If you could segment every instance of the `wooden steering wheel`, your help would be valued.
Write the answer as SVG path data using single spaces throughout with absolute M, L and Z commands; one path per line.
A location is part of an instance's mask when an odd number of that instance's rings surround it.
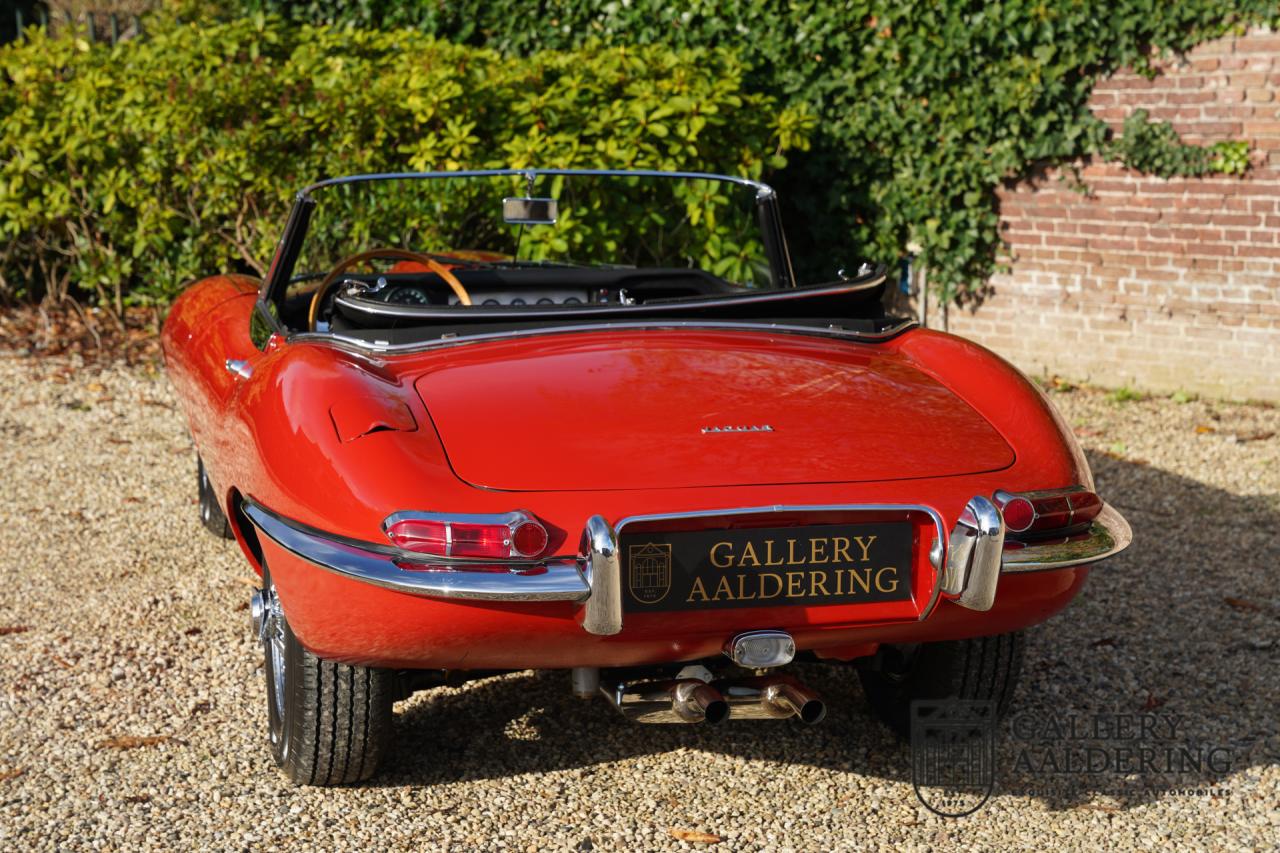
M 311 300 L 308 315 L 308 331 L 315 332 L 320 308 L 329 291 L 335 284 L 343 273 L 356 264 L 379 258 L 413 261 L 424 265 L 446 282 L 457 296 L 461 304 L 470 306 L 472 302 L 468 293 L 456 276 L 444 265 L 431 256 L 409 250 L 391 247 L 386 247 L 354 254 L 343 259 L 328 273 L 317 288 Z

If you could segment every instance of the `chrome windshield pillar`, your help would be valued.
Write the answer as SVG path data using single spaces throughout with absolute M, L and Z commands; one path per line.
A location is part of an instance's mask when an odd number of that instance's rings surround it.
M 588 519 L 583 533 L 580 550 L 584 576 L 591 595 L 586 601 L 582 625 L 584 630 L 594 635 L 609 636 L 619 633 L 622 629 L 621 569 L 616 532 L 601 515 L 595 515 Z
M 1002 556 L 1006 528 L 999 510 L 988 498 L 978 495 L 969 500 L 951 534 L 942 587 L 944 593 L 958 597 L 957 603 L 967 608 L 982 611 L 990 610 L 993 605 L 1002 566 Z

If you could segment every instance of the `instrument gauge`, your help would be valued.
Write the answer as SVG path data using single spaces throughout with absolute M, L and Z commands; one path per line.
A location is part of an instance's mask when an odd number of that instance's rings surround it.
M 386 302 L 396 304 L 419 305 L 429 305 L 430 301 L 427 295 L 417 287 L 409 286 L 400 286 L 392 289 L 387 293 Z

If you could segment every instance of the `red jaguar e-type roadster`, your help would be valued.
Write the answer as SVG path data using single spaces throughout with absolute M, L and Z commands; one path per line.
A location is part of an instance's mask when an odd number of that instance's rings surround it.
M 236 541 L 262 581 L 251 602 L 255 629 L 264 646 L 270 745 L 291 780 L 324 786 L 369 778 L 388 746 L 393 702 L 420 688 L 500 671 L 561 668 L 578 696 L 600 697 L 635 721 L 698 723 L 792 717 L 814 724 L 826 714 L 822 698 L 783 668 L 794 660 L 854 662 L 874 712 L 903 732 L 912 700 L 955 696 L 1007 706 L 1021 661 L 1021 630 L 1059 612 L 1079 591 L 1092 564 L 1128 546 L 1129 525 L 1094 493 L 1090 470 L 1070 431 L 1037 387 L 985 348 L 884 313 L 885 270 L 867 266 L 824 283 L 796 283 L 773 189 L 756 181 L 707 174 L 592 170 L 494 170 L 352 177 L 321 182 L 299 193 L 264 282 L 227 274 L 197 282 L 176 301 L 163 330 L 164 355 L 199 451 L 198 488 L 204 525 Z

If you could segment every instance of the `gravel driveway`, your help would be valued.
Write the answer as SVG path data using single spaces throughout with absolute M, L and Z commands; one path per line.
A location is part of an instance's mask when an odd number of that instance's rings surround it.
M 168 385 L 154 369 L 72 367 L 69 362 L 0 356 L 0 771 L 0 849 L 419 849 L 440 847 L 579 850 L 704 847 L 718 837 L 721 849 L 935 849 L 961 844 L 997 849 L 1093 848 L 1274 849 L 1280 839 L 1280 541 L 1280 410 L 1172 399 L 1124 401 L 1086 390 L 1053 394 L 1089 450 L 1101 492 L 1130 518 L 1137 539 L 1130 551 L 1099 569 L 1069 611 L 1031 632 L 1015 722 L 1001 731 L 997 795 L 973 817 L 947 820 L 924 809 L 912 790 L 909 751 L 871 719 L 851 670 L 811 665 L 803 676 L 829 699 L 830 717 L 819 727 L 737 722 L 717 728 L 630 726 L 602 705 L 573 699 L 565 673 L 522 673 L 423 694 L 397 706 L 398 749 L 374 784 L 358 789 L 314 790 L 289 787 L 273 766 L 265 740 L 265 691 L 246 606 L 253 576 L 233 545 L 208 536 L 196 519 L 193 449 Z M 1200 765 L 1125 773 L 1124 749 L 1201 758 Z M 1071 755 L 1107 760 L 1103 769 L 1070 767 Z

